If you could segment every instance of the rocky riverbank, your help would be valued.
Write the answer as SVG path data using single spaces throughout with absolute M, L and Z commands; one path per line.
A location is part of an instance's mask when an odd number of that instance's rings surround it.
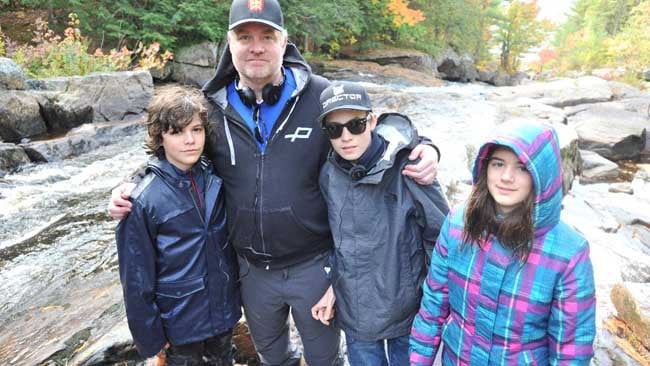
M 0 60 L 0 159 L 0 217 L 4 222 L 0 235 L 0 365 L 91 365 L 139 362 L 125 327 L 112 233 L 114 224 L 104 214 L 109 189 L 143 160 L 142 132 L 135 120 L 144 111 L 153 91 L 153 81 L 149 73 L 107 73 L 75 78 L 28 81 L 6 60 Z M 395 54 L 391 60 L 337 61 L 314 65 L 327 77 L 365 82 L 378 112 L 396 111 L 409 115 L 422 133 L 430 137 L 443 150 L 439 177 L 453 205 L 466 197 L 470 187 L 470 162 L 480 141 L 493 126 L 516 117 L 552 123 L 559 132 L 563 148 L 565 197 L 563 218 L 590 240 L 596 276 L 598 296 L 598 333 L 594 365 L 637 365 L 649 361 L 650 303 L 650 213 L 649 94 L 626 85 L 589 76 L 499 88 L 483 84 L 458 84 L 441 81 L 429 60 L 419 58 L 417 70 L 400 67 L 406 58 Z M 253 364 L 251 354 L 242 353 L 240 361 Z M 252 351 L 249 342 L 239 347 Z

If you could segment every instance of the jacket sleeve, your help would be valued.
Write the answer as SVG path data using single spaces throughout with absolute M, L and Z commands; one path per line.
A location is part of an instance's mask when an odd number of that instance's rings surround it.
M 417 222 L 423 231 L 422 238 L 428 264 L 430 262 L 432 251 L 441 229 L 442 224 L 449 211 L 449 207 L 446 199 L 438 182 L 435 180 L 433 184 L 423 186 L 416 183 L 411 178 L 404 178 L 405 184 L 414 199 L 417 215 Z
M 441 339 L 442 327 L 449 314 L 448 283 L 448 249 L 450 221 L 449 215 L 447 216 L 432 254 L 430 269 L 423 285 L 423 296 L 420 309 L 414 320 L 411 333 L 409 348 L 411 365 L 424 365 L 429 366 L 433 364 Z
M 142 357 L 151 357 L 160 351 L 166 342 L 166 338 L 158 308 L 155 301 L 156 275 L 156 262 L 155 243 L 156 231 L 155 226 L 150 217 L 142 206 L 135 201 L 130 214 L 117 225 L 116 236 L 120 277 L 123 289 L 123 293 L 128 323 L 135 344 Z
M 589 247 L 586 243 L 579 252 L 571 258 L 567 267 L 562 274 L 554 290 L 551 312 L 548 326 L 550 365 L 589 365 L 594 354 L 593 343 L 595 336 L 595 288 L 592 265 L 589 256 Z

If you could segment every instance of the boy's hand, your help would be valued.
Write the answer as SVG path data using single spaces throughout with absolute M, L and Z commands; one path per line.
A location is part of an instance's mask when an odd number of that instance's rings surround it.
M 169 343 L 166 343 L 164 347 L 159 352 L 159 353 L 152 357 L 148 358 L 145 362 L 145 366 L 166 366 L 166 349 L 170 347 Z
M 407 164 L 401 173 L 412 178 L 416 182 L 421 185 L 431 185 L 435 180 L 437 175 L 438 161 L 438 155 L 436 150 L 431 146 L 422 144 L 418 144 L 411 152 L 409 156 L 409 160 L 415 160 L 419 158 L 421 160 L 416 164 Z
M 111 193 L 111 198 L 108 205 L 108 213 L 111 218 L 116 219 L 122 219 L 127 216 L 131 209 L 132 205 L 130 201 L 128 200 L 132 192 L 136 185 L 133 183 L 124 183 L 119 186 L 113 189 Z
M 335 311 L 334 306 L 336 299 L 331 284 L 325 293 L 318 303 L 313 306 L 311 310 L 312 316 L 314 319 L 319 321 L 326 326 L 330 326 L 330 320 L 334 318 Z

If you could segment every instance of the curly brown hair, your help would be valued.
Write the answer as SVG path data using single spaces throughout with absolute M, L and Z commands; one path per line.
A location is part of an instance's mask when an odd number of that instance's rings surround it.
M 144 123 L 148 134 L 145 140 L 145 145 L 147 153 L 160 157 L 164 157 L 164 150 L 162 145 L 163 133 L 170 132 L 179 132 L 186 126 L 190 124 L 195 115 L 199 115 L 204 127 L 207 125 L 207 115 L 208 111 L 204 96 L 199 90 L 193 88 L 178 86 L 165 86 L 158 89 L 148 108 L 148 117 Z
M 505 216 L 499 218 L 497 212 L 497 204 L 488 189 L 487 180 L 487 164 L 484 164 L 476 183 L 473 187 L 466 208 L 464 219 L 464 226 L 462 238 L 462 245 L 471 244 L 481 247 L 491 236 L 495 236 L 504 246 L 512 250 L 516 257 L 525 262 L 531 250 L 534 237 L 533 209 L 534 205 L 534 190 L 532 190 L 526 199 L 519 205 Z M 495 150 L 502 145 L 494 145 L 489 150 L 486 160 L 490 160 Z

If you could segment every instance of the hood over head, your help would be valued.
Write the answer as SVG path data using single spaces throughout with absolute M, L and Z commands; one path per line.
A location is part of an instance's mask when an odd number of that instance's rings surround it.
M 517 120 L 504 123 L 498 126 L 484 144 L 479 149 L 473 168 L 473 184 L 477 183 L 479 175 L 487 165 L 487 158 L 491 148 L 497 145 L 510 148 L 527 168 L 532 177 L 534 194 L 533 222 L 535 227 L 535 235 L 546 233 L 560 221 L 561 203 L 563 197 L 562 186 L 562 166 L 559 142 L 556 131 L 550 125 L 526 121 Z

